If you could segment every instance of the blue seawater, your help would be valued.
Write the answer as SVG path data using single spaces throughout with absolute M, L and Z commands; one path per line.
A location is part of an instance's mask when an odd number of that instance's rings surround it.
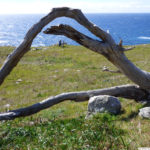
M 124 45 L 146 44 L 150 43 L 150 13 L 146 14 L 142 14 L 139 13 L 135 14 L 86 14 L 86 17 L 92 22 L 101 28 L 110 33 L 117 43 L 118 42 L 122 39 Z M 25 35 L 28 30 L 44 16 L 46 16 L 43 14 L 32 14 L 28 15 L 0 15 L 0 46 L 17 46 L 22 42 Z M 59 40 L 62 40 L 72 45 L 78 45 L 77 43 L 69 39 L 64 36 L 48 35 L 46 35 L 41 32 L 34 40 L 32 46 L 47 46 L 57 44 Z M 96 37 L 86 29 L 75 21 L 71 19 L 63 17 L 62 18 L 58 18 L 46 26 L 42 31 L 48 27 L 55 25 L 61 24 L 61 23 L 70 25 L 79 31 L 93 38 L 98 39 L 97 37 Z

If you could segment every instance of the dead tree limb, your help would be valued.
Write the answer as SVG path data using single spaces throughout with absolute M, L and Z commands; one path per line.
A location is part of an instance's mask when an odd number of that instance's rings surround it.
M 145 99 L 149 100 L 150 82 L 150 73 L 142 70 L 135 66 L 132 62 L 128 60 L 124 53 L 125 49 L 122 45 L 122 41 L 117 45 L 114 40 L 109 33 L 106 32 L 89 21 L 83 14 L 80 10 L 76 9 L 72 9 L 64 7 L 65 8 L 55 8 L 46 16 L 42 18 L 39 22 L 32 26 L 27 33 L 23 41 L 7 58 L 0 70 L 0 86 L 5 79 L 12 70 L 18 63 L 25 53 L 29 51 L 33 40 L 37 35 L 43 28 L 45 26 L 53 20 L 59 17 L 68 17 L 73 19 L 86 28 L 101 40 L 95 40 L 79 32 L 73 28 L 67 25 L 54 26 L 46 30 L 44 33 L 49 34 L 64 35 L 70 38 L 89 49 L 102 55 L 105 57 L 113 64 L 125 75 L 138 86 L 122 86 L 105 89 L 99 90 L 76 92 L 61 94 L 47 99 L 43 101 L 28 107 L 15 110 L 0 114 L 0 120 L 7 120 L 12 119 L 23 116 L 28 116 L 38 112 L 41 110 L 45 109 L 63 101 L 68 100 L 78 101 L 76 102 L 88 100 L 91 96 L 104 94 L 138 100 Z
M 63 17 L 63 16 L 75 19 L 77 22 L 84 26 L 95 35 L 98 37 L 99 37 L 105 41 L 107 41 L 112 44 L 115 44 L 114 40 L 113 40 L 109 34 L 105 32 L 101 29 L 87 20 L 87 19 L 80 10 L 76 9 L 72 9 L 65 7 L 61 7 L 63 8 L 53 8 L 51 12 L 46 16 L 44 17 L 37 23 L 31 27 L 25 36 L 25 37 L 22 43 L 8 56 L 0 70 L 0 85 L 2 84 L 4 80 L 7 76 L 18 63 L 20 60 L 24 55 L 26 53 L 29 51 L 33 40 L 37 35 L 39 33 L 40 33 L 43 28 L 44 27 L 49 23 L 55 19 L 59 17 Z
M 0 121 L 5 120 L 11 120 L 16 118 L 21 117 L 29 116 L 38 112 L 44 109 L 52 107 L 52 106 L 64 101 L 69 100 L 77 102 L 81 102 L 89 100 L 89 98 L 94 96 L 101 95 L 109 95 L 113 96 L 126 98 L 129 99 L 133 99 L 137 101 L 148 99 L 149 95 L 150 94 L 136 86 L 134 85 L 121 85 L 123 86 L 118 86 L 109 88 L 94 90 L 85 91 L 75 92 L 63 93 L 59 95 L 54 96 L 46 99 L 40 102 L 33 105 L 27 107 L 9 111 L 10 112 L 2 113 L 0 115 Z
M 60 24 L 59 26 L 53 26 L 44 31 L 45 34 L 63 35 L 64 35 L 69 38 L 75 41 L 81 45 L 82 45 L 87 48 L 95 52 L 99 53 L 103 55 L 105 55 L 105 52 L 109 47 L 108 43 L 105 43 L 102 41 L 95 40 L 87 36 L 82 33 L 81 33 L 73 28 L 71 26 L 67 25 Z
M 124 51 L 127 51 L 132 50 L 136 47 L 134 46 L 131 47 L 123 48 Z
M 97 49 L 97 52 L 102 52 L 100 49 L 103 49 L 103 55 L 112 63 L 124 74 L 131 80 L 142 88 L 149 91 L 150 89 L 150 73 L 142 70 L 137 67 L 130 61 L 126 57 L 123 52 L 123 48 L 116 44 L 111 35 L 101 29 L 95 25 L 88 21 L 88 20 L 83 14 L 80 10 L 67 8 L 66 7 L 64 8 L 54 8 L 48 15 L 43 18 L 28 31 L 23 41 L 7 58 L 2 67 L 0 71 L 0 83 L 1 85 L 8 74 L 9 74 L 26 52 L 28 52 L 32 43 L 33 40 L 36 36 L 42 29 L 45 26 L 50 22 L 55 19 L 62 16 L 69 17 L 76 20 L 76 21 L 82 25 L 103 41 L 101 42 L 90 42 L 95 40 L 93 40 L 93 39 L 89 41 L 89 39 L 86 40 L 81 44 L 86 47 L 88 46 L 90 50 Z M 77 31 L 71 27 L 70 28 L 66 26 L 59 26 L 55 28 L 55 32 L 52 33 L 54 34 L 63 34 L 68 37 L 68 32 L 71 36 L 71 30 Z M 74 40 L 78 42 L 78 39 L 74 39 Z M 76 32 L 77 35 L 80 32 Z M 52 30 L 54 28 L 51 28 L 51 32 Z M 60 33 L 56 33 L 57 31 Z M 61 33 L 59 31 L 61 30 Z
M 130 61 L 128 59 L 125 55 L 124 52 L 124 48 L 123 48 L 118 45 L 114 43 L 109 42 L 109 38 L 108 36 L 108 41 L 97 41 L 93 39 L 86 39 L 82 37 L 86 35 L 84 35 L 73 28 L 67 25 L 62 25 L 62 24 L 58 26 L 53 26 L 45 31 L 43 32 L 46 34 L 63 35 L 68 37 L 82 45 L 89 48 L 91 50 L 101 54 L 105 57 L 112 63 L 125 75 L 132 81 L 138 85 L 142 88 L 149 91 L 150 89 L 150 73 L 142 70 L 137 67 Z M 104 37 L 107 38 L 107 36 Z M 101 40 L 103 40 L 102 38 Z
M 150 74 L 147 72 L 143 71 L 138 68 L 125 57 L 127 56 L 124 55 L 122 47 L 116 44 L 111 35 L 101 29 L 95 25 L 90 22 L 83 14 L 80 10 L 67 8 L 63 8 L 54 8 L 48 15 L 43 18 L 28 31 L 23 41 L 7 58 L 2 67 L 0 71 L 0 83 L 1 85 L 6 77 L 17 64 L 24 54 L 29 51 L 31 45 L 33 40 L 36 36 L 42 29 L 45 26 L 50 22 L 56 18 L 66 16 L 64 17 L 69 17 L 76 20 L 79 23 L 85 27 L 95 35 L 101 39 L 103 43 L 103 49 L 105 46 L 105 51 L 103 51 L 103 55 L 116 66 L 118 67 L 120 71 L 124 74 L 131 80 L 138 85 L 144 89 L 149 90 L 150 88 Z M 93 46 L 98 48 L 95 49 L 99 49 L 100 44 L 97 44 L 97 46 L 95 45 Z M 57 27 L 60 28 L 61 26 Z M 87 42 L 89 42 L 88 39 Z

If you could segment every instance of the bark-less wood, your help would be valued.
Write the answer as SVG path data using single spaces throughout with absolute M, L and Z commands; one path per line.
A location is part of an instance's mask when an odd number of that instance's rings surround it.
M 125 75 L 131 80 L 142 88 L 148 90 L 149 92 L 150 88 L 150 73 L 145 71 L 141 70 L 137 67 L 130 61 L 128 59 L 125 55 L 124 52 L 126 50 L 113 42 L 112 44 L 112 40 L 110 41 L 109 42 L 110 37 L 111 36 L 107 34 L 106 33 L 105 38 L 107 38 L 108 35 L 108 41 L 100 41 L 92 39 L 83 34 L 79 32 L 73 28 L 67 25 L 62 25 L 62 24 L 58 26 L 52 26 L 52 27 L 47 29 L 44 33 L 47 34 L 64 35 L 72 39 L 82 45 L 90 49 L 91 50 L 101 54 L 105 57 L 112 63 Z M 93 28 L 95 27 L 94 25 Z
M 89 21 L 83 14 L 80 10 L 76 9 L 72 9 L 64 7 L 65 8 L 55 8 L 46 16 L 42 18 L 39 22 L 32 26 L 30 30 L 27 33 L 23 41 L 7 58 L 2 67 L 0 71 L 0 86 L 4 80 L 7 76 L 17 64 L 24 55 L 26 53 L 29 51 L 33 40 L 42 29 L 49 23 L 56 18 L 65 16 L 73 19 L 86 28 L 101 40 L 95 40 L 79 32 L 73 28 L 67 25 L 52 26 L 43 32 L 46 34 L 64 35 L 72 39 L 82 45 L 93 51 L 103 55 L 105 57 L 112 63 L 125 75 L 136 84 L 139 86 L 130 85 L 126 85 L 109 88 L 105 89 L 97 90 L 86 91 L 66 93 L 51 97 L 38 103 L 28 107 L 10 111 L 5 113 L 0 113 L 0 120 L 9 120 L 14 119 L 18 117 L 28 116 L 66 100 L 72 100 L 77 102 L 82 101 L 88 100 L 91 96 L 100 95 L 109 95 L 127 98 L 130 99 L 134 99 L 138 101 L 145 99 L 149 100 L 150 80 L 150 73 L 142 70 L 135 66 L 132 62 L 128 60 L 124 53 L 124 51 L 132 49 L 133 47 L 125 49 L 122 45 L 122 41 L 117 45 L 111 35 L 101 29 Z
M 31 115 L 36 113 L 44 109 L 52 107 L 52 106 L 64 101 L 69 100 L 77 102 L 81 102 L 89 100 L 89 98 L 94 96 L 101 95 L 108 95 L 125 98 L 134 99 L 138 101 L 143 99 L 147 99 L 147 92 L 146 92 L 138 87 L 139 86 L 129 85 L 122 85 L 124 86 L 119 86 L 103 89 L 94 90 L 75 92 L 63 93 L 59 95 L 48 98 L 42 101 L 31 106 L 14 110 L 4 113 L 0 114 L 0 121 L 5 120 L 11 120 L 19 117 L 23 117 Z

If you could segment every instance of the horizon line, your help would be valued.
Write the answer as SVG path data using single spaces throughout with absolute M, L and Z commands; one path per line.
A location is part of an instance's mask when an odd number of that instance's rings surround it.
M 83 11 L 83 14 L 150 14 L 150 12 L 86 12 L 84 13 Z M 4 13 L 0 14 L 1 15 L 46 15 L 50 12 L 46 13 Z

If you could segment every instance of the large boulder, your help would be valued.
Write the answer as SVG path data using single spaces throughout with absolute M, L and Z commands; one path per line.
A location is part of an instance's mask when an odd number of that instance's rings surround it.
M 106 95 L 102 95 L 98 96 L 95 96 L 90 98 L 88 105 L 88 112 L 86 118 L 89 118 L 87 117 L 93 115 L 91 114 L 100 113 L 108 112 L 112 114 L 113 114 L 117 115 L 116 114 L 120 113 L 121 109 L 121 104 L 119 100 L 115 97 Z
M 150 119 L 150 107 L 145 107 L 139 110 L 140 112 L 139 111 L 139 116 L 143 117 L 144 118 Z

